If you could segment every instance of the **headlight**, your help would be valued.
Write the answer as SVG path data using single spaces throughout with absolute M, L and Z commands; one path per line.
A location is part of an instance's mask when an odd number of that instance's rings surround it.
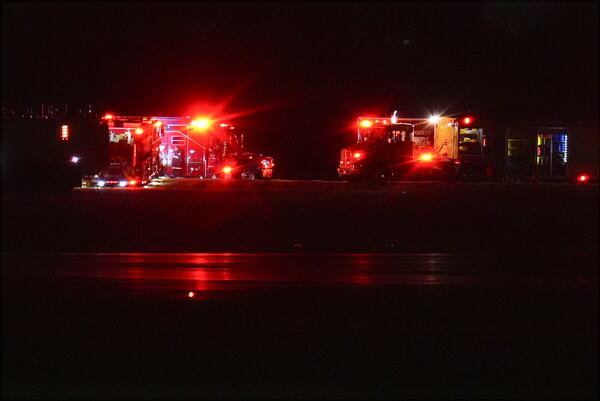
M 127 183 L 129 182 L 125 181 L 120 181 L 118 185 L 121 187 L 123 187 L 127 186 Z
M 101 180 L 97 182 L 97 186 L 102 187 L 104 187 L 106 183 L 106 182 Z

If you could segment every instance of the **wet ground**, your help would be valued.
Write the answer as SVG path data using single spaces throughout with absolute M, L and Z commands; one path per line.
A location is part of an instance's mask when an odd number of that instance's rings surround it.
M 221 183 L 167 182 L 165 190 L 78 190 L 65 194 L 41 193 L 36 197 L 13 193 L 3 195 L 2 313 L 2 398 L 588 398 L 598 397 L 598 305 L 597 186 L 403 183 L 383 188 L 324 182 L 263 182 Z
M 590 398 L 597 394 L 598 348 L 597 256 L 593 255 L 554 255 L 407 254 L 135 254 L 4 255 L 3 265 L 3 395 L 10 397 L 134 398 L 139 397 L 185 398 L 211 397 L 382 398 L 479 398 L 483 397 Z

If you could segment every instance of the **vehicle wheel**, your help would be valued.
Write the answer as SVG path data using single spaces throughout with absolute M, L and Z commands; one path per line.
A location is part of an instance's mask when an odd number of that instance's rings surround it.
M 241 178 L 243 179 L 250 180 L 255 180 L 256 178 L 256 176 L 254 172 L 245 172 L 241 174 Z

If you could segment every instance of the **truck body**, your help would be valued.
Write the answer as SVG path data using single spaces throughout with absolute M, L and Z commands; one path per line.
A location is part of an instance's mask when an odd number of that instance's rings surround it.
M 161 126 L 152 119 L 138 116 L 111 116 L 105 119 L 108 126 L 109 146 L 109 156 L 111 164 L 121 164 L 130 168 L 137 177 L 141 184 L 147 183 L 150 179 L 158 177 L 161 169 L 159 145 L 163 134 Z
M 172 177 L 221 178 L 272 178 L 274 163 L 273 158 L 260 154 L 245 151 L 242 132 L 229 122 L 215 121 L 208 118 L 193 120 L 189 117 L 154 117 L 153 119 L 160 123 L 164 130 L 160 145 L 160 156 L 164 175 Z
M 459 118 L 447 117 L 440 117 L 435 119 L 432 123 L 434 130 L 434 160 L 446 174 L 446 177 L 463 179 L 480 180 L 485 178 L 488 165 L 485 149 L 487 142 L 484 130 L 481 126 L 475 126 L 474 118 L 469 116 Z

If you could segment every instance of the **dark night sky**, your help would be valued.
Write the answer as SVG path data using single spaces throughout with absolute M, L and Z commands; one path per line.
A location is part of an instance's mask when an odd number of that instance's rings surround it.
M 492 118 L 571 119 L 597 120 L 598 68 L 598 7 L 596 2 L 527 3 L 505 2 L 428 3 L 372 2 L 175 3 L 123 2 L 66 3 L 52 2 L 26 3 L 11 2 L 2 4 L 2 92 L 4 104 L 62 103 L 73 102 L 89 103 L 120 113 L 176 115 L 199 112 L 204 104 L 220 104 L 226 113 L 252 112 L 235 120 L 246 129 L 248 147 L 276 156 L 287 175 L 324 176 L 335 172 L 338 149 L 354 140 L 353 132 L 344 129 L 361 113 L 389 113 L 396 108 L 401 116 L 427 117 L 431 111 L 480 113 Z

